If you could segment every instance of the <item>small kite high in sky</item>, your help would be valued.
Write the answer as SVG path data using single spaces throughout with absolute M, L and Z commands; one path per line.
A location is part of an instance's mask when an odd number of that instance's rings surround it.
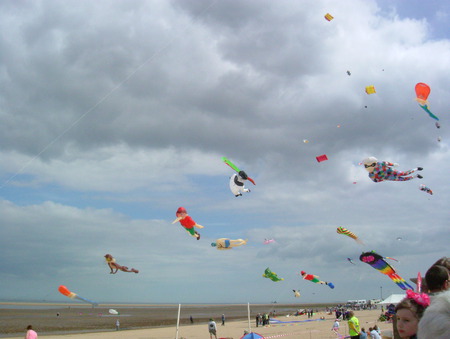
M 433 195 L 433 191 L 428 187 L 422 184 L 419 187 L 420 190 L 425 192 L 431 195 Z
M 338 234 L 342 234 L 347 236 L 353 239 L 360 244 L 364 244 L 363 243 L 354 233 L 343 227 L 337 227 L 337 230 L 336 230 Z
M 298 298 L 299 297 L 301 296 L 299 291 L 297 290 L 293 290 L 294 294 L 294 296 Z
M 176 217 L 178 217 L 171 223 L 173 224 L 179 221 L 180 223 L 185 229 L 188 233 L 199 240 L 200 239 L 200 235 L 199 233 L 195 231 L 194 227 L 200 228 L 204 228 L 204 226 L 202 226 L 196 223 L 187 213 L 186 209 L 183 207 L 179 207 L 176 213 Z
M 428 102 L 427 100 L 429 95 L 431 91 L 430 87 L 426 84 L 424 83 L 418 83 L 415 85 L 416 99 L 422 109 L 432 118 L 436 120 L 440 119 L 430 111 L 428 107 Z
M 275 240 L 273 239 L 265 239 L 263 243 L 265 244 L 269 244 L 275 242 Z
M 118 270 L 125 272 L 132 273 L 139 273 L 139 271 L 133 268 L 131 270 L 126 266 L 122 266 L 118 264 L 117 264 L 115 259 L 112 255 L 108 254 L 104 255 L 106 262 L 110 268 L 110 274 L 115 274 L 119 271 Z
M 372 85 L 368 86 L 366 86 L 365 91 L 366 93 L 370 95 L 371 94 L 375 94 L 376 92 L 375 87 Z
M 347 258 L 347 259 L 351 264 L 356 265 L 351 258 Z
M 321 163 L 320 162 L 328 160 L 327 155 L 324 154 L 316 157 L 317 162 Z
M 386 275 L 398 285 L 401 289 L 405 290 L 410 289 L 414 290 L 403 278 L 398 275 L 393 267 L 383 259 L 386 259 L 373 251 L 369 252 L 362 253 L 360 257 L 360 261 L 368 264 L 377 270 Z
M 275 282 L 282 281 L 285 279 L 283 278 L 279 278 L 276 273 L 272 272 L 269 268 L 266 268 L 264 274 L 262 276 L 265 278 L 267 278 Z
M 335 287 L 333 283 L 329 282 L 321 281 L 319 277 L 319 276 L 308 274 L 304 271 L 301 271 L 301 276 L 302 274 L 303 279 L 310 281 L 314 283 L 323 284 L 328 285 L 332 290 Z
M 217 248 L 217 250 L 227 250 L 240 246 L 247 244 L 247 240 L 239 239 L 234 240 L 226 238 L 221 238 L 214 241 L 216 242 L 211 243 L 211 246 Z
M 80 296 L 75 293 L 70 291 L 66 286 L 62 285 L 61 284 L 58 288 L 58 291 L 62 294 L 72 299 L 76 299 L 92 304 L 93 306 L 97 306 L 98 304 L 98 303 L 87 299 Z
M 392 169 L 393 166 L 397 166 L 398 164 L 391 163 L 386 161 L 380 162 L 374 157 L 369 157 L 365 159 L 364 158 L 363 163 L 365 168 L 369 173 L 369 177 L 372 181 L 376 182 L 389 181 L 407 181 L 416 178 L 422 179 L 423 178 L 420 174 L 412 175 L 411 174 L 417 171 L 421 171 L 424 169 L 422 167 L 418 167 L 414 169 L 402 172 Z
M 248 180 L 254 184 L 252 185 L 256 185 L 253 179 L 249 177 L 248 176 L 245 172 L 241 170 L 229 160 L 225 157 L 222 157 L 222 161 L 223 161 L 230 167 L 237 172 L 237 174 L 233 174 L 230 178 L 230 182 L 229 183 L 230 189 L 232 192 L 236 197 L 241 196 L 243 192 L 250 192 L 250 190 L 246 188 L 245 187 L 245 181 Z
M 334 19 L 334 17 L 330 14 L 328 12 L 325 16 L 324 14 L 324 18 L 328 21 L 330 21 Z

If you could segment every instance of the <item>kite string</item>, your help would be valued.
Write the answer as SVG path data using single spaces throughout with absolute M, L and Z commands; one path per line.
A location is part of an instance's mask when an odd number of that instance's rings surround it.
M 1 190 L 19 175 L 19 174 L 23 173 L 26 168 L 32 163 L 41 155 L 60 139 L 75 126 L 84 118 L 99 106 L 105 101 L 125 83 L 147 64 L 155 58 L 161 53 L 169 47 L 179 36 L 174 35 L 168 42 L 157 50 L 148 58 L 141 64 L 137 67 L 127 76 L 120 82 L 115 86 L 106 94 L 95 104 L 74 121 L 71 125 L 64 130 L 40 151 L 21 167 L 19 171 L 18 171 L 6 180 L 3 183 L 0 187 Z M 219 0 L 214 0 L 207 6 L 198 14 L 194 17 L 193 22 L 203 15 Z M 186 29 L 182 29 L 181 32 L 186 33 Z M 187 27 L 188 23 L 184 26 Z

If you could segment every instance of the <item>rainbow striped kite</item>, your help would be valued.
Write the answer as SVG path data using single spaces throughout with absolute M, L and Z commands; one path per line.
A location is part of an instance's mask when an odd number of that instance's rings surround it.
M 338 234 L 342 234 L 347 236 L 353 239 L 357 242 L 361 244 L 363 244 L 362 240 L 358 238 L 358 236 L 352 232 L 347 229 L 343 227 L 337 227 L 336 233 L 337 232 Z
M 378 254 L 373 251 L 369 252 L 362 253 L 359 260 L 368 264 L 374 268 L 380 271 L 381 273 L 386 275 L 398 285 L 401 289 L 406 290 L 410 289 L 414 290 L 414 288 L 409 285 L 405 280 L 396 273 L 395 269 L 391 266 L 384 260 L 385 258 Z

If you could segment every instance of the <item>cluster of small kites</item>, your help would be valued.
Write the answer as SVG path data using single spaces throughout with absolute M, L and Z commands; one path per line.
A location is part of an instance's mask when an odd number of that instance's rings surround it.
M 405 171 L 399 171 L 394 169 L 398 164 L 378 160 L 374 157 L 368 157 L 360 163 L 369 173 L 369 177 L 373 182 L 392 181 L 407 181 L 417 178 L 422 179 L 421 175 L 413 173 L 424 170 L 420 167 Z M 393 258 L 382 256 L 372 251 L 362 253 L 359 258 L 361 262 L 364 262 L 388 277 L 403 290 L 413 289 L 396 271 L 385 259 L 397 260 Z M 256 185 L 255 181 L 224 156 L 221 160 L 236 172 L 230 177 L 229 188 L 236 198 L 251 191 L 244 186 L 247 180 Z M 194 228 L 202 229 L 203 227 L 195 222 L 188 214 L 184 207 L 179 207 L 176 213 L 176 218 L 171 224 L 179 222 L 184 229 L 199 241 L 201 236 Z M 436 120 L 435 126 L 440 129 L 439 118 L 431 112 L 428 106 L 428 97 L 431 91 L 430 87 L 424 83 L 417 83 L 415 87 L 416 99 L 420 106 L 432 119 Z M 227 250 L 247 244 L 247 239 L 235 239 L 221 238 L 210 244 L 218 250 Z M 105 260 L 110 269 L 110 274 L 115 274 L 119 271 L 138 274 L 139 270 L 118 264 L 112 255 L 106 253 Z M 65 285 L 60 285 L 58 289 L 60 293 L 69 298 L 89 303 L 95 306 L 99 304 L 70 291 Z M 321 280 L 319 276 L 300 271 L 302 278 L 313 283 L 326 285 L 332 289 L 336 288 L 333 283 Z M 261 276 L 275 282 L 285 281 L 268 267 Z M 336 231 L 355 240 L 359 245 L 364 243 L 354 233 L 343 227 L 338 227 Z M 376 93 L 375 85 L 365 87 L 365 91 L 368 95 Z M 433 191 L 428 187 L 422 184 L 418 188 L 433 196 Z M 327 161 L 328 157 L 325 153 L 316 157 L 317 162 Z M 263 244 L 267 245 L 275 242 L 275 239 L 265 239 Z M 324 16 L 327 21 L 331 21 L 335 18 L 328 13 Z M 293 290 L 295 297 L 300 297 L 300 291 Z M 119 314 L 116 310 L 110 309 L 109 313 L 115 315 Z M 351 258 L 346 258 L 351 264 L 356 265 Z M 308 139 L 303 139 L 304 144 L 310 143 Z M 352 72 L 346 71 L 349 76 Z M 442 141 L 439 136 L 438 141 Z

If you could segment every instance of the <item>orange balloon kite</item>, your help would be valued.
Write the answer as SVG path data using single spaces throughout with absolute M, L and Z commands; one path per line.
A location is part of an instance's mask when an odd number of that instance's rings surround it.
M 427 100 L 429 95 L 431 91 L 430 87 L 427 84 L 423 83 L 417 83 L 415 87 L 416 96 L 416 100 L 422 105 L 426 105 L 428 103 Z

